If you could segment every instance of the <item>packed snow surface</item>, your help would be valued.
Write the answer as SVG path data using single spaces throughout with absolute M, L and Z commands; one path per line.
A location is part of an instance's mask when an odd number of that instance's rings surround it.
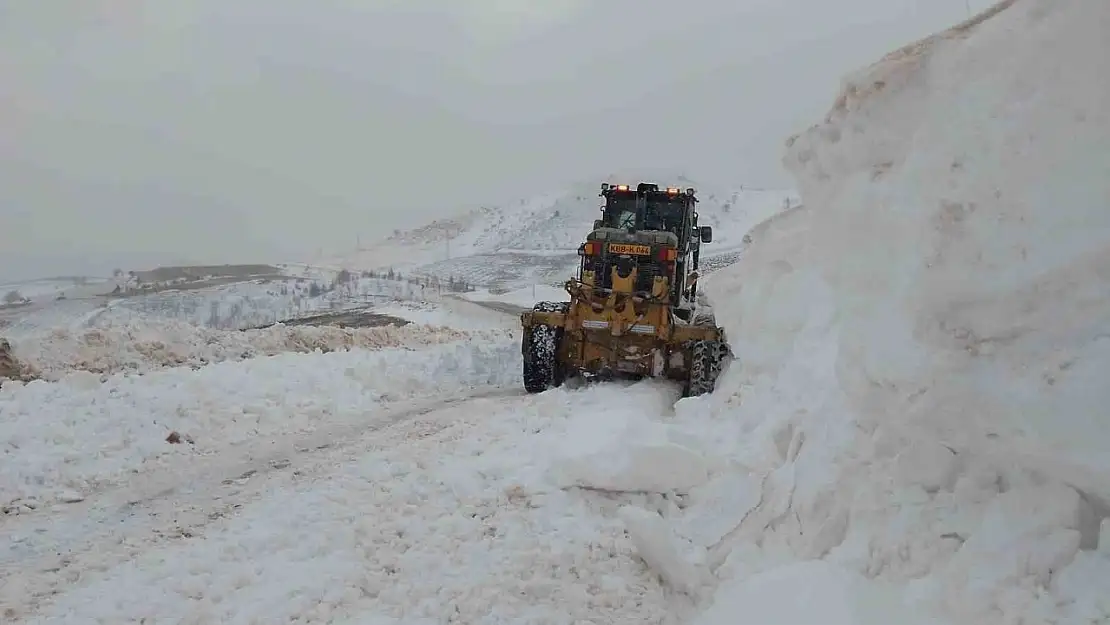
M 6 588 L 36 599 L 41 609 L 31 621 L 99 619 L 108 622 L 157 622 L 184 618 L 190 622 L 259 623 L 293 622 L 470 623 L 661 623 L 670 615 L 692 616 L 692 602 L 661 587 L 627 538 L 620 502 L 603 493 L 560 487 L 556 467 L 579 454 L 569 434 L 605 430 L 605 422 L 648 425 L 662 417 L 676 397 L 673 387 L 648 382 L 632 386 L 618 384 L 480 399 L 418 415 L 379 430 L 362 432 L 313 457 L 211 485 L 196 482 L 160 503 L 158 498 L 136 502 L 116 525 L 115 540 L 95 550 L 84 545 L 82 536 L 60 521 L 43 532 L 25 534 L 14 527 L 19 552 L 35 554 L 57 574 L 31 577 L 31 565 Z M 631 501 L 653 511 L 669 504 L 658 495 L 641 494 Z M 319 401 L 306 387 L 286 393 Z M 67 522 L 83 527 L 87 515 L 73 515 Z M 69 552 L 59 566 L 55 551 Z M 85 573 L 67 583 L 78 566 Z M 154 522 L 155 532 L 135 526 Z M 228 367 L 243 369 L 250 363 L 228 363 Z M 333 353 L 319 362 L 342 359 Z
M 906 622 L 909 614 L 929 613 L 959 623 L 1095 623 L 1110 620 L 1110 554 L 1096 551 L 1100 521 L 1110 514 L 1110 424 L 1105 415 L 1110 393 L 1104 379 L 1110 364 L 1110 300 L 1105 296 L 1110 264 L 1110 82 L 1100 78 L 1110 51 L 1110 4 L 1104 2 L 1020 0 L 1003 3 L 977 20 L 900 51 L 850 78 L 828 119 L 791 141 L 785 162 L 799 180 L 805 207 L 779 216 L 751 246 L 741 264 L 706 280 L 742 365 L 730 369 L 712 398 L 680 403 L 680 414 L 704 409 L 730 436 L 715 444 L 761 482 L 756 504 L 710 557 L 723 584 L 704 623 L 831 622 Z M 914 609 L 869 619 L 859 610 L 891 592 Z M 750 607 L 799 603 L 798 585 L 808 586 L 821 612 L 748 611 Z M 797 563 L 823 557 L 823 565 Z

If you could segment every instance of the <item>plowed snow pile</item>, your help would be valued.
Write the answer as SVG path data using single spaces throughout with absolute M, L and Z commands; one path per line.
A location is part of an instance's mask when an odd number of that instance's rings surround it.
M 6 383 L 0 392 L 0 511 L 8 513 L 93 492 L 168 462 L 207 464 L 215 454 L 256 441 L 273 444 L 280 435 L 356 426 L 369 429 L 389 406 L 409 401 L 466 396 L 474 390 L 516 386 L 520 368 L 519 343 L 508 340 L 460 342 L 414 350 L 396 349 L 358 350 L 325 354 L 286 354 L 240 362 L 223 362 L 195 370 L 179 367 L 152 371 L 144 376 L 114 374 L 102 382 L 95 374 L 75 371 L 58 382 Z
M 73 369 L 108 374 L 124 371 L 142 372 L 166 366 L 200 366 L 211 363 L 291 352 L 334 351 L 353 348 L 378 349 L 435 345 L 469 338 L 498 339 L 508 336 L 504 331 L 477 331 L 465 332 L 446 327 L 412 324 L 400 327 L 349 328 L 281 325 L 242 331 L 210 329 L 179 321 L 145 319 L 140 322 L 123 322 L 81 332 L 59 329 L 43 337 L 13 343 L 15 355 L 46 379 L 57 379 Z
M 740 359 L 710 398 L 679 402 L 679 422 L 711 419 L 717 426 L 698 445 L 734 465 L 691 494 L 689 508 L 672 523 L 692 541 L 720 582 L 715 601 L 700 623 L 912 623 L 929 613 L 950 623 L 1110 623 L 1110 414 L 1110 103 L 1110 2 L 1084 0 L 1018 0 L 981 19 L 894 54 L 850 79 L 827 120 L 792 141 L 785 161 L 799 179 L 805 206 L 775 219 L 738 266 L 713 276 L 708 287 Z

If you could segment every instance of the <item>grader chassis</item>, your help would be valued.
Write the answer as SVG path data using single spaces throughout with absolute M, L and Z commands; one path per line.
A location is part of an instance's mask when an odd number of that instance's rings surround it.
M 697 292 L 697 271 L 701 244 L 712 241 L 712 230 L 708 226 L 698 227 L 695 190 L 664 189 L 650 183 L 640 183 L 634 190 L 624 185 L 602 185 L 603 215 L 578 251 L 582 259 L 577 276 L 565 284 L 569 302 L 540 302 L 520 316 L 524 331 L 522 341 L 524 386 L 531 394 L 559 386 L 572 377 L 607 378 L 667 378 L 682 384 L 685 397 L 711 393 L 724 364 L 732 357 L 725 335 Z

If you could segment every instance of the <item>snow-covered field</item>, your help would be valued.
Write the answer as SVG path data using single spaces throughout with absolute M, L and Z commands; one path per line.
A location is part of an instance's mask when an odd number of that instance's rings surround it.
M 309 279 L 261 282 L 244 282 L 193 291 L 169 291 L 114 300 L 101 317 L 106 322 L 131 321 L 135 319 L 172 319 L 212 328 L 239 329 L 254 327 L 324 311 L 398 301 L 435 301 L 440 297 L 437 291 L 404 281 L 374 278 L 358 278 L 333 290 L 322 290 L 322 286 L 328 285 L 330 278 L 313 277 Z M 313 290 L 314 283 L 319 290 Z
M 555 295 L 530 289 L 432 302 L 390 302 L 389 313 L 456 329 L 380 335 L 382 343 L 343 338 L 333 353 L 262 355 L 294 328 L 241 333 L 194 329 L 168 341 L 202 353 L 229 340 L 225 355 L 252 348 L 257 357 L 199 367 L 146 367 L 144 375 L 72 373 L 61 363 L 57 381 L 0 387 L 0 499 L 8 505 L 0 556 L 0 610 L 5 622 L 364 623 L 603 623 L 959 625 L 1110 622 L 1110 426 L 1104 416 L 1110 311 L 1105 294 L 1110 244 L 1110 83 L 1093 79 L 1110 53 L 1110 4 L 1075 0 L 1019 0 L 999 5 L 1000 12 L 898 52 L 852 77 L 826 120 L 790 142 L 785 161 L 798 178 L 806 204 L 763 223 L 740 263 L 703 280 L 738 355 L 712 395 L 677 401 L 677 389 L 662 381 L 561 388 L 530 397 L 520 390 L 520 349 L 512 312 L 465 301 L 521 307 Z M 112 344 L 121 354 L 174 333 L 168 325 Z
M 32 307 L 9 309 L 1 316 L 0 334 L 13 341 L 42 337 L 63 327 L 76 332 L 86 329 L 169 321 L 186 323 L 216 329 L 245 329 L 328 311 L 393 304 L 397 302 L 438 302 L 442 291 L 406 281 L 381 278 L 359 277 L 336 287 L 332 285 L 336 272 L 314 268 L 310 272 L 299 271 L 287 280 L 245 281 L 218 286 L 188 290 L 169 289 L 158 292 L 118 298 L 92 297 L 45 302 Z M 102 287 L 101 294 L 111 290 Z

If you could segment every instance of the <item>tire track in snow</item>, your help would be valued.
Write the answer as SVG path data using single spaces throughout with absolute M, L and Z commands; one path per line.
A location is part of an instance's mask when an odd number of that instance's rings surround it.
M 108 517 L 99 535 L 82 542 L 83 551 L 37 562 L 55 570 L 23 568 L 26 574 L 9 577 L 1 598 L 13 609 L 7 620 L 76 616 L 122 622 L 141 617 L 269 621 L 350 619 L 362 623 L 370 614 L 446 620 L 451 613 L 463 622 L 528 621 L 572 617 L 612 623 L 660 623 L 691 606 L 664 590 L 638 557 L 610 505 L 571 489 L 560 492 L 536 482 L 567 435 L 569 423 L 668 411 L 675 397 L 663 386 L 642 383 L 599 385 L 578 390 L 560 389 L 534 396 L 504 389 L 404 412 L 385 426 L 349 436 L 337 431 L 302 440 L 332 445 L 290 457 L 275 453 L 215 471 Z M 319 571 L 302 580 L 290 570 Z M 257 602 L 261 594 L 272 596 L 277 603 Z M 478 568 L 461 575 L 465 561 Z
M 382 430 L 402 426 L 413 419 L 485 399 L 524 399 L 525 391 L 511 388 L 482 389 L 460 397 L 411 402 L 384 412 L 372 421 L 347 419 L 312 433 L 294 433 L 225 450 L 205 464 L 190 471 L 174 464 L 138 476 L 84 501 L 26 515 L 0 518 L 9 542 L 7 550 L 0 554 L 0 616 L 6 619 L 35 606 L 81 576 L 81 570 L 102 569 L 166 540 L 191 537 L 204 525 L 224 517 L 262 494 L 262 488 L 278 477 L 289 476 L 329 455 L 341 454 Z M 247 489 L 235 488 L 253 482 Z

